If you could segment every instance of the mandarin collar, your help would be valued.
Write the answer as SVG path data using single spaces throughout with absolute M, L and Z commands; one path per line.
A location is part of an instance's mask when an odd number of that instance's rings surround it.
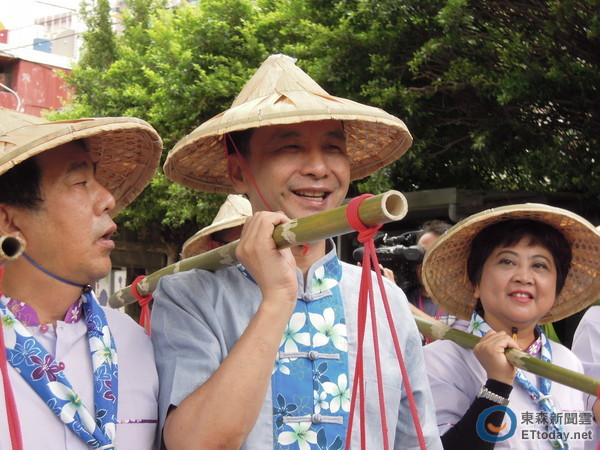
M 2 295 L 0 299 L 16 318 L 25 326 L 39 326 L 41 325 L 37 314 L 33 307 L 24 302 L 20 302 L 12 298 Z M 81 297 L 73 303 L 68 309 L 63 320 L 66 323 L 76 323 L 82 318 L 82 299 Z

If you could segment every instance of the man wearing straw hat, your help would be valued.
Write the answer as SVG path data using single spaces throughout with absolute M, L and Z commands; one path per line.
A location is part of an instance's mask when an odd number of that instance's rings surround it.
M 105 118 L 50 122 L 0 107 L 0 235 L 15 235 L 24 242 L 26 248 L 22 256 L 5 266 L 0 287 L 0 448 L 56 448 L 69 449 L 108 448 L 147 449 L 152 447 L 156 430 L 158 382 L 150 340 L 141 328 L 124 313 L 100 307 L 90 288 L 91 283 L 107 275 L 111 268 L 110 254 L 115 245 L 111 238 L 117 228 L 112 218 L 137 196 L 150 180 L 159 162 L 162 144 L 155 130 L 145 122 L 134 118 Z
M 276 250 L 272 236 L 275 225 L 338 207 L 346 196 L 350 180 L 359 179 L 398 159 L 413 141 L 403 122 L 379 109 L 329 95 L 284 54 L 269 57 L 245 86 L 229 110 L 206 122 L 176 145 L 165 162 L 165 173 L 171 179 L 192 188 L 213 192 L 236 192 L 248 195 L 254 214 L 245 223 L 236 256 L 242 264 L 212 273 L 196 270 L 163 277 L 154 293 L 153 340 L 161 385 L 159 414 L 167 448 L 242 448 L 246 449 L 285 448 L 343 448 L 349 426 L 353 374 L 358 351 L 357 308 L 361 268 L 338 261 L 333 240 L 314 242 L 308 246 Z M 394 448 L 441 448 L 434 421 L 433 404 L 426 380 L 419 335 L 401 289 L 385 280 L 400 345 L 404 354 L 409 380 L 402 377 L 389 328 L 379 326 L 385 425 L 381 424 L 375 364 L 372 336 L 368 330 L 364 341 L 365 391 L 363 424 L 357 407 L 351 441 L 352 448 L 360 447 L 362 430 L 368 448 L 382 448 L 386 442 Z M 380 302 L 376 308 L 381 323 L 387 325 Z
M 183 245 L 181 254 L 182 258 L 188 258 L 209 251 L 236 240 L 240 238 L 242 226 L 247 218 L 252 215 L 252 209 L 249 201 L 244 197 L 240 195 L 229 195 L 221 206 L 212 223 L 208 226 L 202 229 L 189 238 Z

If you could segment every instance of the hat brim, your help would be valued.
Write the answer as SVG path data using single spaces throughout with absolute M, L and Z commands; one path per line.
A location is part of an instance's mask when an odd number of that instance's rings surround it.
M 84 119 L 52 122 L 14 112 L 12 124 L 21 126 L 11 128 L 10 118 L 2 126 L 4 133 L 0 138 L 0 175 L 25 160 L 43 152 L 76 140 L 83 140 L 96 167 L 96 179 L 114 195 L 116 205 L 110 213 L 113 217 L 138 196 L 151 180 L 160 161 L 162 142 L 156 131 L 145 121 L 129 117 Z
M 227 133 L 253 128 L 313 121 L 338 120 L 343 122 L 346 135 L 346 143 L 351 173 L 351 180 L 361 179 L 388 165 L 403 155 L 412 144 L 412 138 L 404 122 L 380 109 L 345 99 L 313 92 L 299 90 L 272 94 L 268 96 L 250 100 L 210 119 L 177 143 L 168 156 L 164 165 L 165 175 L 170 179 L 187 187 L 201 191 L 230 193 L 234 191 L 227 174 L 226 156 L 222 137 Z
M 183 243 L 181 255 L 183 259 L 188 258 L 208 251 L 207 244 L 211 234 L 227 229 L 236 227 L 244 224 L 248 217 L 240 217 L 238 218 L 225 220 L 214 223 L 200 230 Z
M 508 206 L 487 210 L 469 217 L 458 223 L 436 240 L 425 256 L 422 267 L 423 284 L 436 304 L 449 313 L 466 320 L 470 319 L 477 301 L 474 295 L 474 288 L 469 281 L 467 271 L 467 260 L 473 238 L 484 228 L 494 223 L 508 219 L 531 219 L 547 223 L 563 233 L 571 245 L 572 251 L 572 263 L 563 288 L 549 312 L 539 320 L 540 324 L 554 322 L 569 316 L 587 307 L 600 296 L 600 234 L 591 223 L 577 215 L 566 210 L 541 204 L 522 204 Z

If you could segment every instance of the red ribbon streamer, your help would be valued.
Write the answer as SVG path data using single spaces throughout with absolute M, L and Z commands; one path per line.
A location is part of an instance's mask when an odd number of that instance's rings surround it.
M 152 293 L 145 296 L 140 295 L 137 289 L 137 284 L 147 277 L 145 275 L 141 275 L 136 278 L 133 282 L 130 287 L 132 295 L 136 298 L 141 308 L 139 324 L 146 329 L 149 336 L 151 336 L 151 322 L 149 304 L 152 299 Z
M 388 430 L 385 409 L 385 398 L 383 390 L 381 363 L 379 352 L 378 333 L 376 317 L 375 300 L 371 277 L 371 267 L 375 271 L 396 353 L 400 367 L 408 401 L 416 432 L 421 449 L 425 449 L 426 445 L 409 379 L 392 316 L 374 246 L 373 238 L 375 234 L 382 226 L 378 225 L 370 228 L 363 224 L 359 216 L 358 211 L 360 204 L 364 199 L 373 196 L 369 194 L 364 194 L 351 200 L 346 209 L 346 217 L 348 222 L 358 233 L 358 240 L 364 244 L 364 249 L 361 280 L 358 304 L 358 345 L 355 371 L 352 392 L 351 406 L 346 441 L 346 449 L 350 449 L 350 444 L 357 393 L 360 407 L 361 450 L 366 448 L 365 426 L 364 375 L 363 348 L 368 306 L 371 319 L 380 411 L 382 428 L 383 448 L 389 450 Z

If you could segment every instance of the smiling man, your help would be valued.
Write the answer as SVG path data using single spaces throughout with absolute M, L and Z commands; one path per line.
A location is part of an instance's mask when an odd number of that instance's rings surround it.
M 112 218 L 141 192 L 152 176 L 158 164 L 162 147 L 160 138 L 150 125 L 135 118 L 107 118 L 52 122 L 0 108 L 0 235 L 13 234 L 24 240 L 27 249 L 20 258 L 5 267 L 0 286 L 0 448 L 53 448 L 70 449 L 107 448 L 152 449 L 156 429 L 158 383 L 151 344 L 143 329 L 121 312 L 100 307 L 89 286 L 111 271 L 110 256 L 116 226 Z
M 413 141 L 403 122 L 381 110 L 327 94 L 287 56 L 277 55 L 268 58 L 246 85 L 229 110 L 209 120 L 177 144 L 166 159 L 165 174 L 186 186 L 210 192 L 236 192 L 248 195 L 254 214 L 246 221 L 237 250 L 240 265 L 210 273 L 199 269 L 162 278 L 154 295 L 153 340 L 161 384 L 160 414 L 164 443 L 168 448 L 302 448 L 339 449 L 345 446 L 350 410 L 350 396 L 357 352 L 357 308 L 361 269 L 338 260 L 332 239 L 277 251 L 272 236 L 275 225 L 338 207 L 345 198 L 351 180 L 362 178 L 402 156 Z M 429 448 L 440 448 L 430 391 L 426 379 L 419 335 L 401 289 L 385 280 L 416 403 L 425 441 Z M 386 325 L 379 330 L 388 432 L 386 438 L 392 447 L 405 449 L 419 446 L 399 365 L 394 355 L 391 334 Z M 366 442 L 369 448 L 381 448 L 382 436 L 375 373 L 365 373 Z M 364 348 L 365 367 L 374 367 L 372 337 L 367 330 Z M 357 409 L 351 447 L 360 447 L 359 416 Z M 386 314 L 380 301 L 377 312 L 381 318 Z

